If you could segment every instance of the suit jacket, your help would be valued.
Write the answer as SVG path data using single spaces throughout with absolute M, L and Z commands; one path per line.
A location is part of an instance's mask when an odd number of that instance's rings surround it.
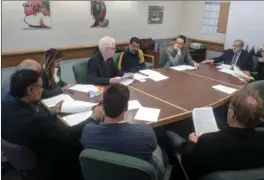
M 2 81 L 1 92 L 2 92 L 1 96 L 1 100 L 7 100 L 5 101 L 11 100 L 13 99 L 10 93 L 10 83 L 11 77 L 7 77 L 9 78 L 4 81 Z
M 238 59 L 236 64 L 241 70 L 246 71 L 252 71 L 253 66 L 253 62 L 252 57 L 247 51 L 243 50 L 242 50 L 240 55 Z M 227 49 L 229 50 L 225 50 L 223 54 L 221 56 L 214 58 L 213 59 L 215 63 L 225 62 L 223 63 L 226 64 L 231 64 L 234 54 L 234 53 L 232 49 Z
M 200 136 L 197 143 L 187 143 L 183 145 L 185 150 L 182 156 L 182 161 L 183 165 L 186 169 L 188 174 L 192 178 L 196 178 L 204 175 L 211 172 L 229 170 L 240 170 L 264 167 L 264 132 L 258 131 L 252 129 L 232 128 L 230 127 L 226 129 L 216 132 L 204 134 Z
M 258 62 L 257 69 L 257 74 L 252 76 L 255 78 L 253 79 L 258 80 L 264 80 L 264 63 L 262 62 Z
M 104 59 L 101 53 L 102 52 L 97 52 L 95 55 L 90 58 L 88 62 L 87 69 L 88 75 L 87 73 L 88 84 L 101 85 L 108 85 L 110 82 L 110 78 L 112 78 L 118 76 L 123 76 L 123 73 L 119 70 L 118 69 L 114 62 L 112 58 L 109 58 L 106 62 Z
M 45 68 L 42 68 L 41 73 L 41 75 L 43 83 L 43 89 L 42 98 L 47 98 L 55 96 L 60 94 L 63 93 L 62 87 L 66 86 L 68 84 L 64 82 L 61 78 L 61 70 L 59 67 L 58 72 L 57 74 L 60 79 L 58 83 L 56 83 L 53 79 L 50 86 L 49 86 L 48 82 L 48 78 L 46 73 L 44 69 Z
M 83 148 L 79 140 L 80 139 L 83 127 L 89 122 L 93 121 L 93 119 L 89 119 L 78 125 L 71 127 L 69 127 L 56 118 L 56 116 L 49 113 L 48 112 L 44 113 L 44 110 L 36 104 L 30 105 L 20 100 L 14 98 L 12 101 L 2 101 L 2 118 L 1 122 L 2 126 L 2 138 L 12 143 L 25 146 L 31 150 L 37 157 L 39 165 L 48 163 L 47 167 L 51 173 L 53 178 L 47 176 L 46 179 L 76 179 L 81 176 L 78 157 Z
M 168 61 L 166 63 L 164 67 L 168 67 L 181 65 L 186 64 L 194 66 L 195 61 L 192 58 L 189 51 L 189 48 L 186 47 L 182 50 L 181 55 L 177 54 L 178 53 L 176 49 L 175 50 L 174 46 L 169 46 L 166 51 L 168 57 Z

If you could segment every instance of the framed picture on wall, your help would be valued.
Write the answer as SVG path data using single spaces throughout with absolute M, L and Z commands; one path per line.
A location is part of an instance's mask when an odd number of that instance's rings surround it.
M 23 28 L 27 29 L 45 28 L 50 28 L 52 27 L 52 23 L 50 9 L 50 0 L 30 0 L 23 3 L 22 2 L 22 7 L 24 11 L 24 14 L 22 18 L 23 22 Z
M 164 10 L 164 6 L 149 6 L 148 17 L 148 24 L 162 24 L 163 22 L 163 16 Z
M 109 21 L 110 20 L 106 19 L 106 15 L 107 9 L 105 4 L 104 1 L 91 1 L 91 7 L 90 14 L 93 16 L 94 22 L 91 26 L 92 27 L 108 27 L 109 25 Z

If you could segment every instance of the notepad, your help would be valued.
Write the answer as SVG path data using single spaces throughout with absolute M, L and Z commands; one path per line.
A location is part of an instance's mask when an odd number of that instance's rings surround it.
M 126 78 L 127 79 L 122 79 L 120 82 L 120 84 L 126 85 L 127 86 L 133 83 L 134 81 L 134 79 L 130 79 Z
M 213 87 L 213 88 L 217 90 L 225 93 L 230 94 L 235 93 L 233 92 L 237 91 L 237 89 L 225 86 L 221 85 L 216 85 L 211 87 Z
M 87 111 L 79 113 L 78 113 L 66 116 L 62 118 L 69 126 L 73 126 L 82 122 L 89 118 L 92 114 L 92 111 Z
M 157 122 L 159 117 L 160 111 L 160 109 L 150 108 L 145 107 L 141 107 L 137 112 L 137 113 L 134 118 L 136 120 L 148 121 L 153 122 Z
M 54 106 L 61 101 L 65 101 L 74 102 L 75 100 L 70 97 L 71 96 L 64 94 L 60 94 L 62 95 L 54 96 L 54 97 L 42 100 L 43 103 L 48 107 L 52 107 Z
M 199 134 L 200 135 L 205 133 L 214 132 L 219 130 L 217 126 L 216 121 L 214 116 L 212 107 L 208 107 L 204 108 L 197 108 L 193 109 L 192 114 L 193 123 L 194 123 L 195 132 Z
M 128 103 L 128 110 L 137 109 L 141 108 L 142 106 L 138 100 L 130 100 Z
M 63 103 L 61 107 L 61 112 L 64 113 L 77 113 L 91 110 L 96 104 L 97 106 L 97 103 L 93 103 L 81 101 L 67 101 L 63 102 Z
M 77 85 L 72 86 L 74 87 L 68 88 L 76 91 L 84 92 L 88 93 L 90 91 L 98 91 L 97 87 L 93 85 L 87 85 L 79 84 L 75 84 Z

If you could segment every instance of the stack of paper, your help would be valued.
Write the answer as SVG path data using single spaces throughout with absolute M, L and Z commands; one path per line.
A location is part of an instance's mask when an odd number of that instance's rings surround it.
M 148 77 L 140 74 L 139 73 L 135 73 L 133 77 L 134 79 L 140 81 L 141 82 L 145 82 Z
M 147 75 L 145 76 L 150 76 L 154 74 L 154 75 L 157 74 L 161 74 L 158 72 L 153 70 L 147 69 L 143 70 L 138 71 L 142 74 Z
M 232 69 L 232 66 L 227 64 L 222 64 L 218 66 L 215 68 L 222 69 Z
M 195 130 L 196 133 L 200 135 L 206 133 L 218 131 L 218 129 L 215 118 L 214 116 L 212 107 L 207 107 L 209 108 L 195 108 L 192 113 L 194 126 Z
M 133 73 L 125 73 L 121 78 L 121 80 L 124 79 L 128 78 L 132 78 L 133 77 Z
M 219 71 L 224 73 L 229 74 L 235 77 L 235 72 L 233 70 L 229 69 L 220 69 Z
M 81 101 L 67 101 L 63 102 L 63 103 L 61 107 L 61 112 L 64 113 L 77 113 L 91 110 L 96 104 L 97 106 L 97 103 L 93 103 Z
M 62 95 L 54 96 L 54 97 L 42 100 L 43 103 L 48 107 L 52 107 L 54 106 L 61 101 L 68 102 L 74 102 L 75 100 L 70 97 L 71 96 L 64 94 L 60 94 Z
M 234 66 L 234 71 L 237 78 L 242 79 L 250 79 L 254 80 L 254 78 L 249 76 L 239 69 L 238 67 Z
M 225 93 L 230 94 L 235 93 L 233 92 L 237 91 L 237 89 L 228 87 L 221 85 L 216 85 L 211 87 L 213 87 L 213 88 L 217 90 Z
M 70 88 L 68 88 L 76 91 L 84 92 L 88 93 L 90 91 L 96 91 L 94 92 L 98 91 L 97 87 L 93 85 L 86 85 L 79 84 L 75 85 L 74 86 Z
M 178 65 L 180 66 L 176 66 L 170 67 L 171 69 L 179 71 L 190 70 L 192 70 L 197 69 L 193 66 L 187 65 Z
M 140 70 L 140 74 L 141 73 L 148 76 L 148 78 L 153 80 L 155 81 L 159 81 L 164 80 L 170 78 L 166 76 L 165 76 L 162 74 L 156 71 L 151 70 L 147 69 L 145 70 Z
M 127 79 L 121 79 L 120 84 L 126 85 L 127 86 L 133 83 L 134 79 L 130 79 L 126 78 Z
M 159 117 L 160 111 L 160 109 L 150 108 L 145 107 L 141 107 L 137 112 L 137 114 L 136 114 L 134 119 L 138 120 L 147 121 L 153 122 L 157 122 Z
M 62 118 L 69 126 L 73 126 L 84 121 L 89 118 L 92 114 L 92 111 L 87 111 L 79 113 L 78 113 L 66 116 Z
M 138 102 L 140 101 L 134 100 L 130 100 L 128 103 L 128 110 L 137 109 L 141 108 L 143 106 Z

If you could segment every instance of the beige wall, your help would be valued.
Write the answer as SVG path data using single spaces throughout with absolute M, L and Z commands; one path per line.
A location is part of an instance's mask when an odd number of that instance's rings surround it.
M 204 9 L 205 1 L 183 1 L 182 5 L 181 24 L 181 34 L 183 34 L 191 38 L 195 38 L 197 39 L 213 41 L 220 42 L 224 42 L 225 40 L 225 34 L 223 34 L 219 33 L 207 35 L 209 34 L 202 34 L 202 22 L 204 13 Z

